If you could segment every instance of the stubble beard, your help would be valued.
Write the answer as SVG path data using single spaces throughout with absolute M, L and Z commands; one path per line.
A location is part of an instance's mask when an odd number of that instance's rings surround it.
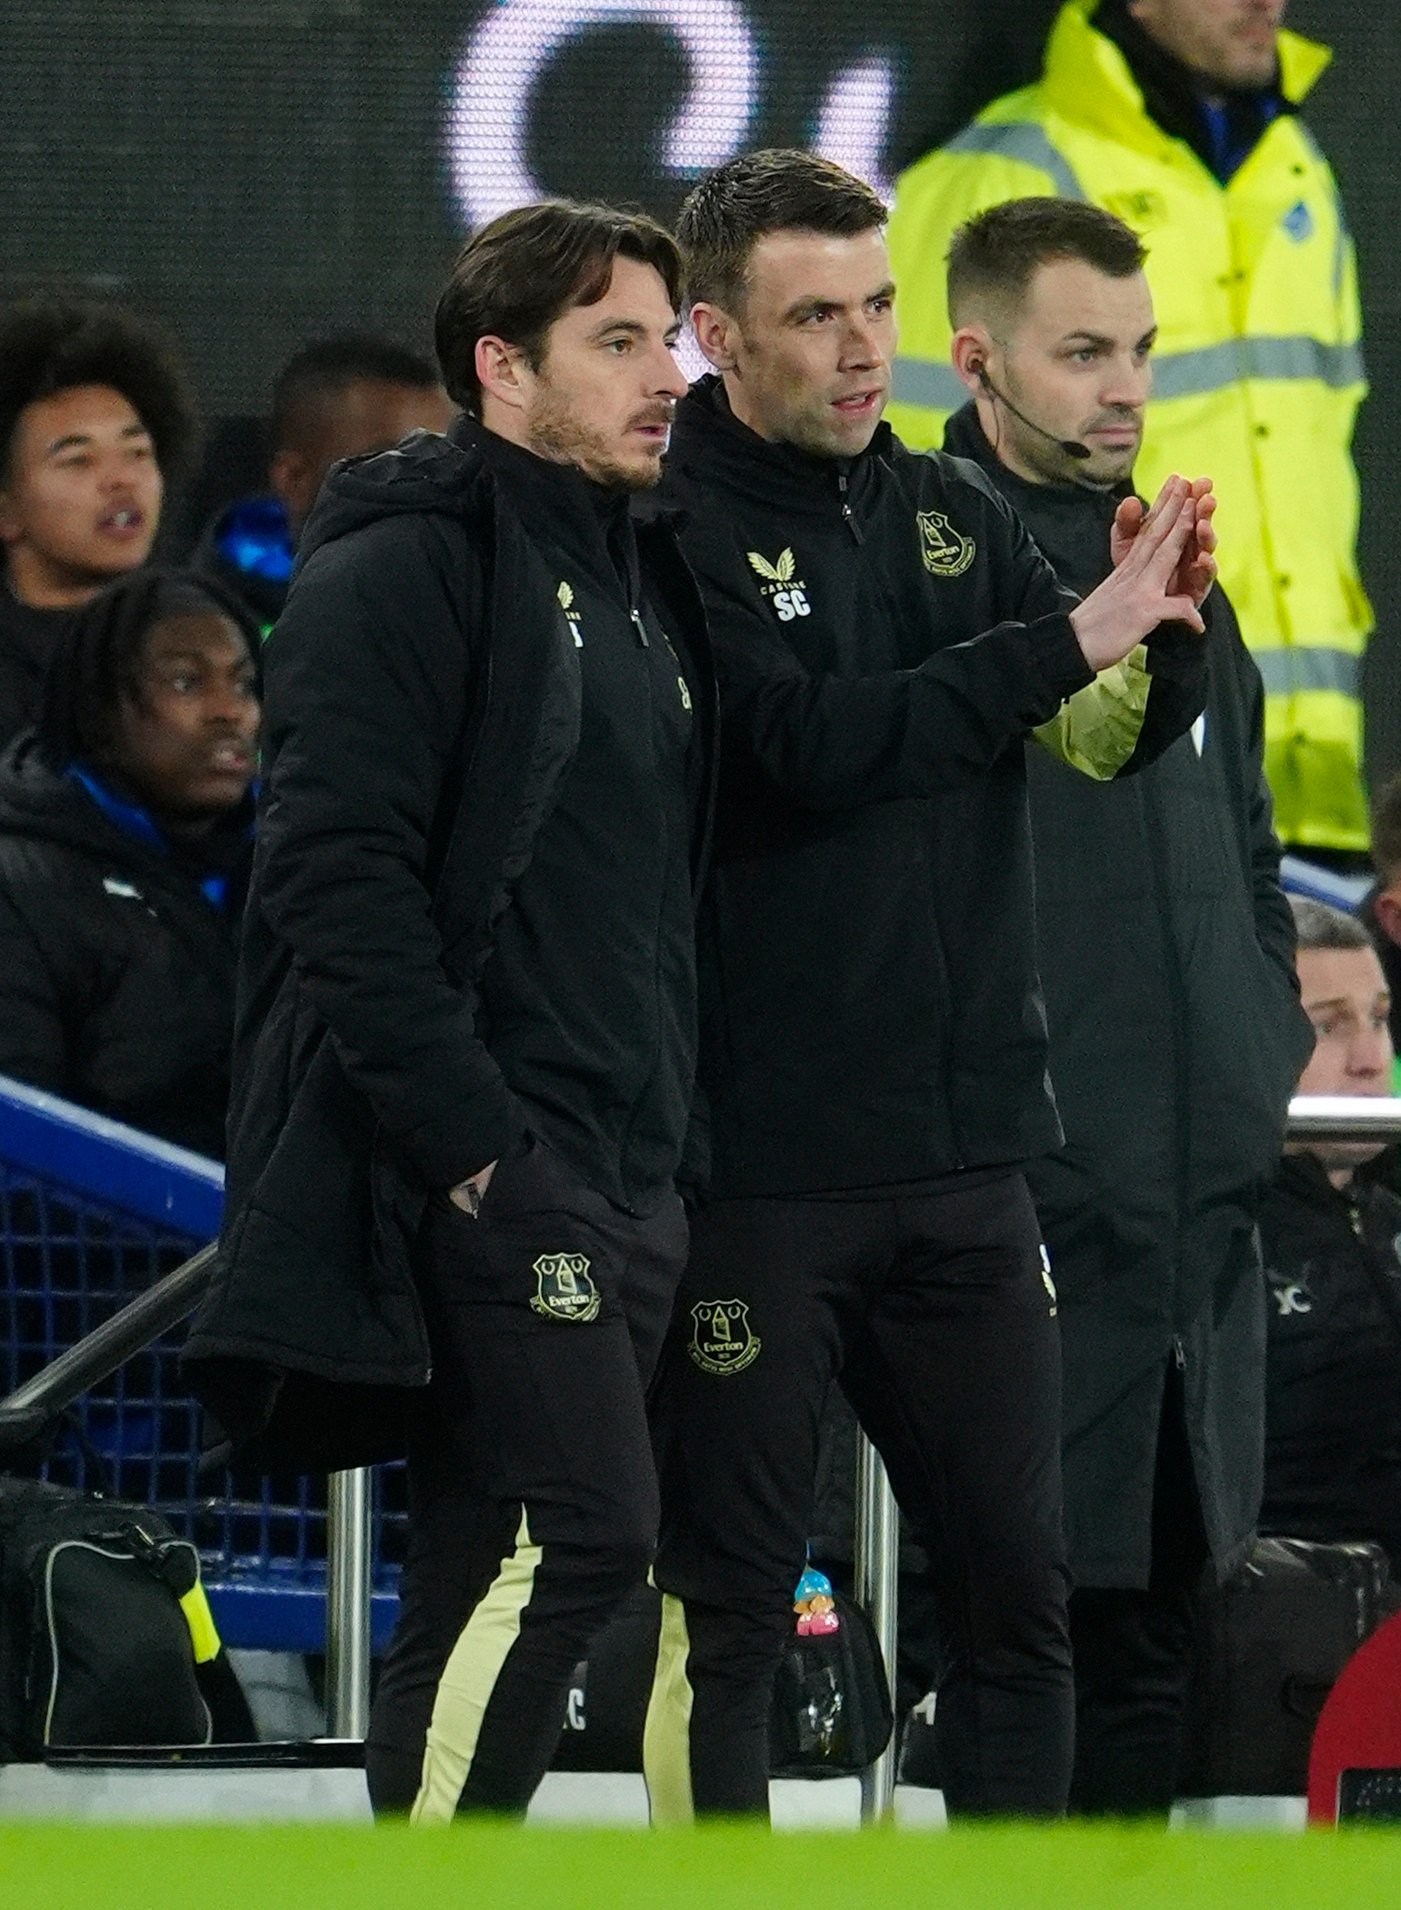
M 621 461 L 606 440 L 577 421 L 563 404 L 551 398 L 543 400 L 532 420 L 528 443 L 533 452 L 549 461 L 571 465 L 603 489 L 622 494 L 654 488 L 661 476 L 661 458 L 633 463 Z

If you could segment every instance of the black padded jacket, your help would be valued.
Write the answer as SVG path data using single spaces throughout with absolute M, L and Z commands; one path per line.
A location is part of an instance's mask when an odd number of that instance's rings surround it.
M 694 1058 L 693 910 L 704 858 L 714 698 L 698 596 L 668 527 L 604 524 L 583 478 L 520 453 L 463 419 L 444 437 L 417 433 L 396 450 L 337 466 L 306 529 L 288 606 L 265 647 L 265 783 L 240 982 L 226 1216 L 214 1285 L 194 1324 L 185 1359 L 194 1386 L 233 1438 L 306 1467 L 349 1465 L 399 1450 L 405 1390 L 427 1382 L 429 1348 L 411 1271 L 411 1247 L 429 1191 L 454 1185 L 542 1129 L 617 1203 L 643 1209 L 675 1169 L 684 1136 Z M 590 692 L 584 648 L 623 630 L 634 647 L 637 708 L 692 699 L 700 764 L 690 841 L 659 843 L 676 806 L 638 770 L 635 839 L 592 868 L 594 921 L 577 921 L 574 987 L 613 1007 L 612 1094 L 585 1094 L 595 1124 L 585 1132 L 560 1100 L 560 1057 L 529 1028 L 541 979 L 527 954 L 512 974 L 516 908 L 568 799 Z M 646 887 L 651 935 L 586 961 L 623 919 L 629 882 Z M 592 1021 L 573 1059 L 583 1068 L 608 1045 Z M 578 549 L 555 535 L 559 513 L 577 520 Z M 605 720 L 644 724 L 616 700 Z

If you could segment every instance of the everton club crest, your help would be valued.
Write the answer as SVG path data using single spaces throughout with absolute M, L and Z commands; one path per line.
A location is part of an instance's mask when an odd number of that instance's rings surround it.
M 976 553 L 976 542 L 954 528 L 943 513 L 931 511 L 916 514 L 921 538 L 921 554 L 925 568 L 933 575 L 950 578 L 959 576 L 969 567 Z
M 747 1304 L 733 1299 L 722 1301 L 703 1301 L 692 1307 L 693 1332 L 688 1349 L 691 1358 L 704 1372 L 727 1377 L 745 1370 L 758 1357 L 762 1342 L 750 1328 Z
M 530 1303 L 533 1310 L 545 1317 L 576 1323 L 587 1323 L 595 1318 L 600 1309 L 600 1294 L 589 1272 L 590 1262 L 587 1256 L 561 1253 L 542 1256 L 535 1261 L 533 1269 L 537 1277 L 537 1291 Z

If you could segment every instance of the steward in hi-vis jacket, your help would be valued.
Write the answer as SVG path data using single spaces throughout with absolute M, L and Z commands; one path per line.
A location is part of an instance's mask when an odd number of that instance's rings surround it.
M 910 446 L 934 447 L 965 394 L 949 365 L 944 263 L 953 231 L 982 208 L 1034 193 L 1087 199 L 1114 211 L 1142 237 L 1158 326 L 1154 396 L 1137 475 L 1149 494 L 1169 470 L 1210 471 L 1220 501 L 1221 575 L 1265 684 L 1267 769 L 1280 839 L 1300 846 L 1358 851 L 1369 835 L 1361 777 L 1360 662 L 1372 615 L 1354 561 L 1359 497 L 1349 444 L 1364 386 L 1355 262 L 1335 181 L 1297 108 L 1329 60 L 1327 50 L 1286 31 L 1277 34 L 1278 75 L 1271 85 L 1212 97 L 1130 14 L 1123 0 L 1069 0 L 1054 23 L 1041 80 L 992 103 L 946 147 L 921 159 L 899 179 L 889 237 L 902 331 L 889 420 Z

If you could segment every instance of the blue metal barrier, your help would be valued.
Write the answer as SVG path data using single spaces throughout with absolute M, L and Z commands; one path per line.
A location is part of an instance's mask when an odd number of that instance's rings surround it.
M 0 1398 L 215 1236 L 222 1207 L 224 1173 L 219 1165 L 0 1076 Z M 325 1646 L 326 1481 L 298 1476 L 263 1477 L 235 1469 L 209 1478 L 199 1475 L 199 1413 L 180 1384 L 177 1360 L 184 1329 L 170 1333 L 85 1396 L 24 1468 L 56 1482 L 152 1505 L 198 1545 L 215 1619 L 227 1644 L 318 1653 Z M 404 1521 L 403 1467 L 385 1467 L 377 1473 L 372 1566 L 372 1635 L 378 1649 L 393 1622 Z
M 1280 879 L 1284 891 L 1329 904 L 1350 915 L 1360 906 L 1374 885 L 1371 876 L 1344 875 L 1296 855 L 1286 853 L 1281 858 Z

